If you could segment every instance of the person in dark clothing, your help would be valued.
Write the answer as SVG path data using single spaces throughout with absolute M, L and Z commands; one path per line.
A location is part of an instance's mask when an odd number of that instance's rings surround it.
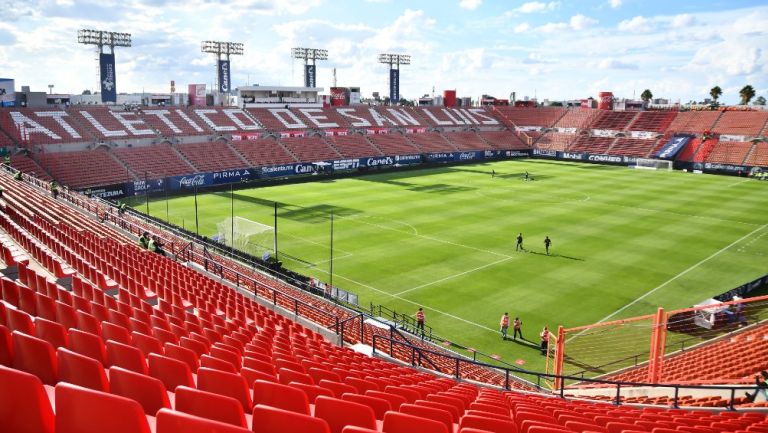
M 151 251 L 163 256 L 167 255 L 166 254 L 162 247 L 163 247 L 163 244 L 162 244 L 157 236 L 153 236 L 148 245 L 148 249 Z
M 525 251 L 523 245 L 523 240 L 522 233 L 519 233 L 516 238 L 516 251 L 523 250 L 521 251 Z
M 57 183 L 55 180 L 50 182 L 50 190 L 54 199 L 58 199 L 57 198 L 59 194 L 59 188 Z
M 118 213 L 120 214 L 124 214 L 126 210 L 127 206 L 126 203 L 122 202 L 118 202 L 117 209 L 118 207 Z
M 548 346 L 549 342 L 549 331 L 547 327 L 545 326 L 540 334 L 541 344 L 541 355 L 547 355 Z
M 759 374 L 755 376 L 755 383 L 756 387 L 755 391 L 751 394 L 748 392 L 745 393 L 747 398 L 749 402 L 754 402 L 757 396 L 761 393 L 768 398 L 768 383 L 765 381 L 768 380 L 768 373 L 764 370 Z
M 518 334 L 522 341 L 524 338 L 521 331 L 521 327 L 522 323 L 518 316 L 516 317 L 513 322 L 513 340 L 516 340 Z
M 545 236 L 544 244 L 545 246 L 546 254 L 549 255 L 549 250 L 551 245 L 551 241 L 549 237 L 547 236 Z
M 495 174 L 495 170 L 492 170 L 492 178 L 495 178 L 496 172 Z
M 15 175 L 14 174 L 14 179 L 19 181 L 23 181 L 22 171 L 17 171 Z

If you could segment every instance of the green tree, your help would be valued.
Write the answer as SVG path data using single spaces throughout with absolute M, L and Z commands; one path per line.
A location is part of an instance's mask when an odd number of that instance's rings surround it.
M 740 90 L 739 94 L 741 98 L 741 104 L 746 106 L 755 95 L 755 91 L 752 85 L 746 85 Z
M 650 89 L 645 89 L 641 94 L 640 96 L 643 101 L 647 104 L 653 97 L 653 95 Z
M 765 106 L 766 104 L 766 98 L 762 96 L 758 96 L 753 103 L 753 105 Z
M 83 91 L 82 94 L 83 95 L 91 95 L 91 91 L 87 89 Z
M 717 101 L 722 94 L 723 93 L 722 89 L 718 86 L 716 84 L 710 91 L 710 95 L 713 101 L 717 102 Z

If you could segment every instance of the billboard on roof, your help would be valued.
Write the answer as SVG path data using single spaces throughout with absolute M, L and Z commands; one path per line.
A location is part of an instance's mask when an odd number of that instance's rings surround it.
M 14 79 L 0 78 L 0 106 L 5 107 L 10 107 L 15 106 L 15 83 Z

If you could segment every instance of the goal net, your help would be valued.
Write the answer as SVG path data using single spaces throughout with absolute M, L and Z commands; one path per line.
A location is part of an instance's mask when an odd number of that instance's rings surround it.
M 638 158 L 636 162 L 636 168 L 641 169 L 664 170 L 673 170 L 673 161 L 666 160 L 652 159 Z
M 266 250 L 274 254 L 274 227 L 241 217 L 237 216 L 233 218 L 228 218 L 217 224 L 217 234 L 214 239 L 228 246 L 232 247 L 260 258 Z

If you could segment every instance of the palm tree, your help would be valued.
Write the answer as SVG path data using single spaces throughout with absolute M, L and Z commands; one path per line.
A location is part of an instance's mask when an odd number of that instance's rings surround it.
M 741 104 L 746 106 L 755 95 L 756 94 L 754 88 L 750 85 L 746 85 L 740 90 L 739 94 L 741 98 Z
M 718 86 L 716 85 L 711 89 L 709 94 L 712 98 L 712 99 L 715 103 L 723 93 L 722 89 Z
M 652 93 L 649 89 L 645 89 L 641 94 L 641 98 L 646 104 L 653 98 L 653 94 Z

